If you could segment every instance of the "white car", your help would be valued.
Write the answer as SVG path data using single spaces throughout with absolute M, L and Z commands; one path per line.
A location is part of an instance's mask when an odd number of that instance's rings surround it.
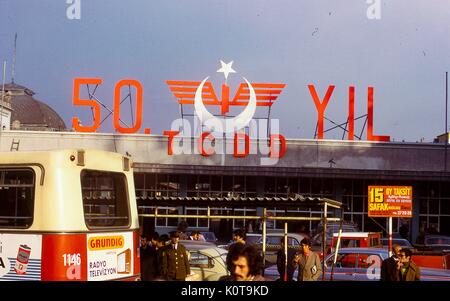
M 226 265 L 227 250 L 218 247 L 212 243 L 200 241 L 183 240 L 179 242 L 185 246 L 189 253 L 189 258 L 191 274 L 186 280 L 209 281 L 216 281 L 223 276 L 229 275 Z

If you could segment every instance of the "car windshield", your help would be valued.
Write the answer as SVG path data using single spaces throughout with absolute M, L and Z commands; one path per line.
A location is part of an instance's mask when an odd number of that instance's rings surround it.
M 247 236 L 246 239 L 246 243 L 250 244 L 257 243 L 261 238 L 261 236 Z
M 204 236 L 205 240 L 210 241 L 215 241 L 216 239 L 215 234 L 212 232 L 202 232 L 200 233 Z

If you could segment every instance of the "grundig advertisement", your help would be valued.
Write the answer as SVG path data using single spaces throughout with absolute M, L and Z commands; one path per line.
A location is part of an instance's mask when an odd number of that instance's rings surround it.
M 88 249 L 88 263 L 87 276 L 88 280 L 109 280 L 128 276 L 132 274 L 133 260 L 132 251 L 133 241 L 132 232 L 124 232 L 122 233 L 113 233 L 91 234 L 87 235 Z

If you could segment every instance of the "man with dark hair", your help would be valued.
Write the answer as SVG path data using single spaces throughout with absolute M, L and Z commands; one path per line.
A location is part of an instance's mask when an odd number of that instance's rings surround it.
M 159 238 L 159 234 L 156 232 L 154 232 L 151 237 L 150 245 L 147 241 L 147 239 L 144 235 L 141 239 L 140 255 L 141 265 L 141 277 L 142 281 L 149 281 L 154 279 L 159 276 L 158 258 L 157 246 L 157 242 Z
M 394 254 L 390 257 L 384 260 L 383 261 L 381 265 L 380 280 L 383 281 L 398 281 L 398 266 L 400 263 L 400 258 L 401 246 L 397 244 L 394 244 L 392 249 L 393 253 Z
M 411 261 L 412 253 L 413 252 L 409 249 L 402 249 L 399 256 L 400 258 L 400 263 L 398 266 L 398 275 L 399 281 L 420 281 L 420 269 L 415 263 Z
M 227 267 L 231 272 L 231 276 L 226 276 L 221 278 L 220 280 L 227 281 L 264 281 L 265 279 L 261 274 L 263 264 L 262 263 L 262 258 L 259 252 L 254 246 L 242 244 L 237 244 L 229 254 L 230 256 L 230 266 Z
M 311 250 L 311 242 L 309 238 L 304 238 L 301 242 L 302 252 L 295 254 L 294 259 L 292 263 L 294 268 L 298 267 L 298 276 L 297 281 L 317 281 L 322 273 L 322 269 L 320 260 L 319 255 Z
M 146 235 L 142 235 L 141 238 L 140 251 L 139 249 L 140 255 L 140 262 L 141 280 L 143 281 L 147 281 L 152 280 L 150 276 L 152 267 L 151 266 L 151 248 L 149 245 Z
M 190 268 L 187 251 L 183 245 L 179 243 L 180 238 L 180 234 L 177 230 L 170 233 L 171 245 L 165 248 L 162 253 L 162 267 L 163 277 L 170 280 L 184 281 L 190 273 Z
M 233 253 L 233 249 L 239 246 L 245 246 L 246 242 L 246 234 L 242 229 L 238 229 L 233 232 L 233 239 L 234 243 L 229 246 L 229 248 L 226 260 L 227 267 L 231 273 L 232 272 L 230 269 L 230 268 L 232 264 L 231 261 L 231 253 Z

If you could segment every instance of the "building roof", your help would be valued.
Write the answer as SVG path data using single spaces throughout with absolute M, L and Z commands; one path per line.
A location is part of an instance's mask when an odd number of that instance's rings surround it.
M 24 91 L 27 94 L 31 96 L 35 94 L 35 92 L 28 88 L 14 83 L 7 83 L 9 84 L 5 84 L 5 91 L 9 91 L 16 92 Z M 3 89 L 2 85 L 0 88 Z
M 20 95 L 18 96 L 13 96 L 11 102 L 12 112 L 11 121 L 19 120 L 22 126 L 27 127 L 25 126 L 29 125 L 44 127 L 49 128 L 57 130 L 66 130 L 66 125 L 62 119 L 54 110 L 44 103 L 28 95 Z
M 10 102 L 12 110 L 11 122 L 18 120 L 20 123 L 20 129 L 44 129 L 61 131 L 66 129 L 66 126 L 62 118 L 48 105 L 32 97 L 35 93 L 31 90 L 23 86 L 15 84 L 5 84 L 5 91 L 10 92 Z

